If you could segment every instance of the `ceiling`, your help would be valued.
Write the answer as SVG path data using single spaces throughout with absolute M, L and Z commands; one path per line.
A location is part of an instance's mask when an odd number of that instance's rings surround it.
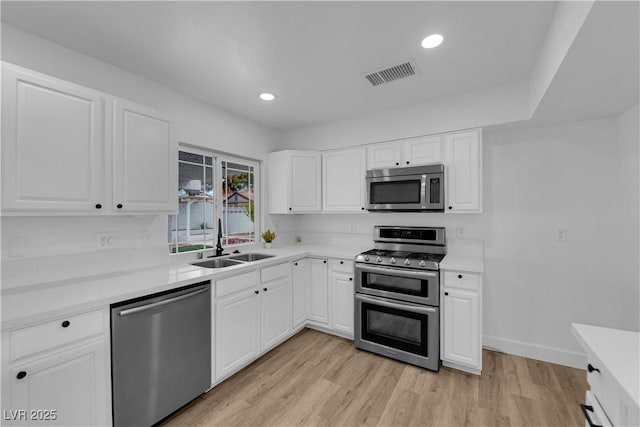
M 556 7 L 556 2 L 436 2 L 121 2 L 19 2 L 1 1 L 2 21 L 173 88 L 221 108 L 279 130 L 286 130 L 413 105 L 496 86 L 528 81 Z M 417 67 L 417 75 L 374 87 L 363 77 L 365 73 L 406 61 L 413 60 Z M 428 51 L 420 46 L 421 39 L 432 33 L 444 34 L 444 44 Z M 264 91 L 275 92 L 277 99 L 269 104 L 259 100 L 258 94 Z

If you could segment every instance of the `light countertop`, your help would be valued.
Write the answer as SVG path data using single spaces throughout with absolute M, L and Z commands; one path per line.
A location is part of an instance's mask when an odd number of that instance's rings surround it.
M 254 262 L 218 269 L 208 269 L 191 265 L 183 259 L 172 263 L 136 270 L 131 270 L 73 279 L 27 287 L 2 290 L 2 330 L 30 325 L 70 314 L 99 308 L 118 302 L 209 280 L 215 280 L 305 257 L 319 257 L 353 259 L 357 254 L 371 248 L 328 245 L 292 245 L 279 248 L 263 249 L 254 252 L 274 254 L 274 257 Z M 452 266 L 459 270 L 482 272 L 483 261 L 468 255 L 459 255 L 449 253 L 441 264 L 441 268 Z
M 572 323 L 571 328 L 573 334 L 584 349 L 592 352 L 612 375 L 635 405 L 640 407 L 640 333 L 636 332 L 589 325 Z

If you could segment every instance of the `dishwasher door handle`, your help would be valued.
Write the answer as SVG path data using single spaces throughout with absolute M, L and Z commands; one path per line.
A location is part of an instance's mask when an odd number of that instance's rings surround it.
M 202 293 L 207 291 L 209 288 L 201 288 L 201 289 L 185 294 L 172 298 L 145 305 L 123 310 L 117 312 L 118 316 L 126 316 L 132 314 L 141 312 L 155 308 L 174 303 L 191 297 Z

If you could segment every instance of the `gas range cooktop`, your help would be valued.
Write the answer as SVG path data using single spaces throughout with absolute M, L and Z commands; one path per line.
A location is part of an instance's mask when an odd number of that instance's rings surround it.
M 446 255 L 445 236 L 445 229 L 441 227 L 408 227 L 374 226 L 374 238 L 375 248 L 357 255 L 355 261 L 361 263 L 394 267 L 427 270 L 439 270 L 439 264 Z

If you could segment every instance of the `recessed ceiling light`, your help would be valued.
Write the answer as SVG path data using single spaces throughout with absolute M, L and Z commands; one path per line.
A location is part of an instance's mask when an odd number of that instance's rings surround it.
M 443 36 L 439 34 L 432 34 L 423 39 L 422 44 L 421 42 L 422 47 L 426 49 L 430 49 L 438 46 L 442 43 L 443 39 Z
M 271 101 L 275 99 L 275 95 L 271 93 L 265 92 L 266 93 L 261 93 L 259 96 L 262 100 L 267 101 Z

